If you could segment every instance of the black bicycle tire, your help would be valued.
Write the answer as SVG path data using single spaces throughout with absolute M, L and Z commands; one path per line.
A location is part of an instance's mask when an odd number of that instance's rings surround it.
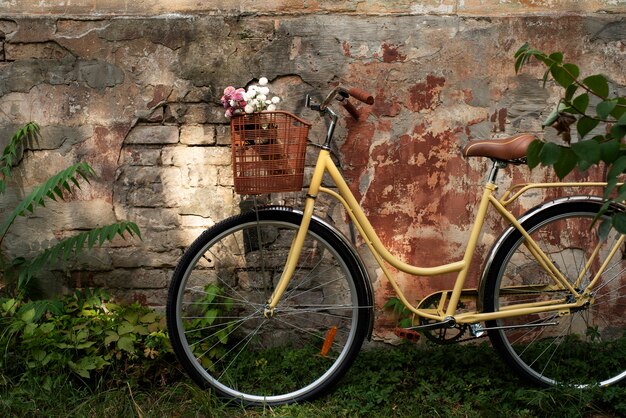
M 497 310 L 496 302 L 500 284 L 501 276 L 506 269 L 506 264 L 513 255 L 523 240 L 522 234 L 515 229 L 501 244 L 492 259 L 484 276 L 484 285 L 482 301 L 484 312 L 493 312 Z M 603 202 L 598 199 L 582 200 L 564 200 L 556 204 L 535 210 L 533 214 L 525 219 L 521 226 L 531 233 L 552 222 L 563 219 L 570 215 L 594 217 L 603 207 Z M 533 372 L 532 366 L 527 365 L 515 352 L 508 340 L 503 330 L 490 330 L 488 334 L 493 347 L 510 367 L 524 380 L 541 387 L 547 387 L 562 384 L 555 379 L 543 377 L 537 372 Z M 626 365 L 623 371 L 611 379 L 607 379 L 603 385 L 623 383 L 626 379 Z M 623 207 L 616 205 L 611 205 L 606 213 L 607 217 L 618 211 L 623 211 Z M 499 326 L 498 320 L 486 321 L 485 325 L 487 329 Z M 595 386 L 591 382 L 574 386 L 582 387 L 589 386 Z
M 199 387 L 212 388 L 219 397 L 237 400 L 246 405 L 275 405 L 312 400 L 326 394 L 334 387 L 347 371 L 355 359 L 365 338 L 369 333 L 372 320 L 371 297 L 370 290 L 362 264 L 348 244 L 333 230 L 313 217 L 309 230 L 310 234 L 328 243 L 342 259 L 350 273 L 359 306 L 355 333 L 339 365 L 335 366 L 333 372 L 304 392 L 292 397 L 288 395 L 259 399 L 251 394 L 240 394 L 236 396 L 224 390 L 218 385 L 207 379 L 207 375 L 199 371 L 197 362 L 189 357 L 182 338 L 177 308 L 177 300 L 181 291 L 181 284 L 190 265 L 196 257 L 214 238 L 222 235 L 229 231 L 237 229 L 240 225 L 258 221 L 265 222 L 277 222 L 289 224 L 297 228 L 302 218 L 301 213 L 285 208 L 269 208 L 237 215 L 226 219 L 206 230 L 196 239 L 182 257 L 174 272 L 169 290 L 167 306 L 167 323 L 172 347 L 185 371 Z

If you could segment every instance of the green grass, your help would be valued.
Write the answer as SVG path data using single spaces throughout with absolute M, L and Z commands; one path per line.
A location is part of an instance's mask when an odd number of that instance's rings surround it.
M 590 390 L 538 389 L 522 382 L 511 373 L 487 344 L 439 347 L 424 344 L 416 346 L 384 347 L 363 351 L 350 371 L 335 390 L 325 397 L 311 403 L 268 408 L 248 408 L 226 404 L 214 398 L 210 392 L 199 389 L 174 369 L 168 374 L 169 378 L 150 386 L 126 384 L 111 385 L 104 378 L 97 382 L 84 382 L 58 377 L 52 390 L 43 390 L 25 382 L 0 382 L 0 410 L 3 416 L 36 417 L 315 417 L 538 417 L 605 417 L 626 415 L 626 388 L 616 388 Z

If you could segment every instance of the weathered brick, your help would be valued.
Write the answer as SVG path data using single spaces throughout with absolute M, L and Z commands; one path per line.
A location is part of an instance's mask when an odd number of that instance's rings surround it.
M 147 144 L 151 145 L 164 144 L 174 144 L 179 142 L 179 130 L 178 126 L 172 125 L 138 125 L 131 130 L 125 140 L 125 144 Z
M 187 145 L 212 145 L 216 144 L 215 129 L 213 125 L 184 125 L 181 127 L 180 138 L 180 143 Z
M 163 149 L 162 154 L 162 164 L 167 165 L 184 166 L 189 164 L 202 165 L 231 165 L 231 152 L 230 148 L 224 147 L 216 147 L 168 147 Z
M 153 166 L 158 164 L 160 160 L 161 150 L 160 148 L 153 148 L 146 146 L 139 145 L 137 146 L 128 146 L 123 148 L 119 163 L 122 165 Z

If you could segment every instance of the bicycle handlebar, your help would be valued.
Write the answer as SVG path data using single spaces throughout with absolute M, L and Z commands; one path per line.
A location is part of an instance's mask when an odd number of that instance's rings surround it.
M 338 115 L 329 106 L 333 99 L 337 99 L 355 120 L 359 120 L 360 115 L 358 111 L 348 99 L 352 97 L 366 104 L 370 105 L 374 103 L 374 97 L 363 90 L 355 88 L 349 90 L 341 87 L 335 87 L 320 104 L 313 104 L 309 95 L 306 96 L 306 107 L 319 112 L 325 116 L 330 118 L 330 123 L 323 147 L 329 149 L 332 139 L 335 127 L 338 120 Z
M 349 95 L 350 96 L 366 104 L 371 105 L 374 103 L 374 96 L 365 91 L 357 88 L 353 88 L 347 91 Z
M 355 120 L 359 120 L 359 113 L 352 103 L 347 100 L 345 100 L 342 104 L 343 104 L 343 106 L 348 112 Z
M 337 87 L 333 89 L 319 105 L 312 105 L 308 96 L 307 97 L 307 107 L 322 112 L 326 112 L 328 107 L 332 101 L 334 99 L 338 100 L 348 112 L 355 120 L 359 120 L 359 112 L 348 99 L 352 97 L 366 104 L 371 105 L 374 103 L 374 96 L 359 88 L 346 89 L 342 87 Z

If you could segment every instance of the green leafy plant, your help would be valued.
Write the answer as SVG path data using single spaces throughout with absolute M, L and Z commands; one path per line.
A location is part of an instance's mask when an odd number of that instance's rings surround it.
M 89 182 L 89 178 L 95 176 L 94 171 L 90 165 L 84 162 L 79 162 L 60 171 L 41 184 L 37 186 L 16 205 L 14 209 L 0 219 L 0 290 L 10 282 L 14 282 L 15 290 L 24 290 L 31 280 L 35 276 L 44 268 L 59 262 L 66 263 L 72 255 L 78 255 L 84 247 L 90 249 L 97 245 L 101 246 L 106 241 L 111 241 L 118 235 L 125 239 L 125 234 L 141 238 L 140 230 L 135 223 L 124 221 L 92 229 L 61 240 L 30 259 L 19 257 L 11 259 L 3 257 L 2 244 L 7 233 L 18 217 L 27 216 L 35 211 L 36 207 L 45 207 L 47 201 L 63 201 L 73 194 L 75 189 L 80 189 L 81 181 Z M 39 134 L 39 126 L 33 122 L 29 122 L 17 131 L 13 136 L 0 157 L 0 197 L 6 193 L 8 181 L 11 177 L 13 168 L 23 150 L 25 142 L 35 139 Z
M 626 171 L 626 150 L 622 144 L 626 131 L 626 98 L 618 94 L 611 86 L 610 80 L 602 74 L 581 75 L 580 69 L 577 65 L 565 62 L 563 53 L 559 52 L 548 54 L 534 49 L 525 43 L 515 54 L 515 68 L 517 73 L 534 58 L 547 67 L 543 77 L 544 85 L 550 77 L 563 89 L 563 94 L 556 107 L 544 122 L 544 126 L 553 126 L 564 140 L 565 144 L 537 141 L 532 143 L 528 151 L 528 164 L 532 169 L 540 164 L 554 167 L 556 173 L 561 179 L 575 169 L 584 171 L 597 164 L 606 164 L 608 185 L 605 191 L 605 196 L 608 200 L 606 207 L 612 202 L 620 202 L 626 200 L 626 185 L 618 186 L 618 177 Z M 626 214 L 621 213 L 613 216 L 612 221 L 614 227 L 622 233 L 626 232 Z M 575 124 L 578 141 L 572 141 L 570 127 Z
M 403 328 L 407 328 L 413 326 L 413 316 L 412 312 L 408 309 L 400 299 L 396 297 L 390 297 L 387 301 L 382 307 L 386 309 L 391 309 L 393 313 L 396 317 L 398 321 L 398 326 Z
M 192 351 L 198 356 L 203 367 L 213 371 L 213 360 L 224 354 L 225 348 L 235 323 L 229 323 L 225 326 L 221 327 L 215 334 L 212 330 L 217 326 L 216 319 L 232 309 L 233 301 L 229 298 L 224 296 L 224 290 L 219 286 L 211 283 L 205 286 L 202 296 L 193 302 L 190 307 L 191 319 L 185 320 L 188 331 L 187 336 L 190 340 L 199 342 L 193 345 Z M 205 335 L 209 329 L 209 336 Z
M 137 381 L 147 383 L 163 377 L 168 371 L 157 361 L 172 355 L 165 329 L 164 318 L 158 313 L 138 304 L 122 305 L 115 303 L 105 291 L 85 289 L 58 300 L 27 301 L 11 298 L 0 300 L 0 321 L 3 330 L 0 334 L 0 373 L 3 377 L 0 381 L 26 380 L 48 391 L 54 390 L 58 378 L 66 379 L 72 378 L 92 381 L 100 376 L 116 382 Z

